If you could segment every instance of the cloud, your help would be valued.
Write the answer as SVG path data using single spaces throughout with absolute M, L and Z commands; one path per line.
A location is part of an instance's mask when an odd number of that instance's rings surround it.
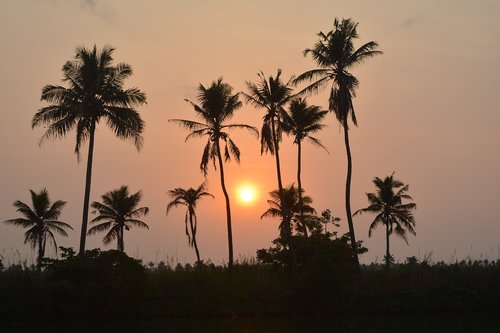
M 431 21 L 427 18 L 421 15 L 416 15 L 405 20 L 401 25 L 402 28 L 408 30 L 414 30 L 421 27 L 427 26 Z
M 108 5 L 104 4 L 103 3 L 102 1 L 90 0 L 80 0 L 80 8 L 85 11 L 91 14 L 96 15 L 102 18 L 107 21 L 111 21 L 114 17 L 116 12 L 115 11 L 115 10 Z

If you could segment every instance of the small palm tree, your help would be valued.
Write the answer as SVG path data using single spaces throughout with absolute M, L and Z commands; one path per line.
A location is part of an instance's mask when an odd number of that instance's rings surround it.
M 99 223 L 88 230 L 88 235 L 92 235 L 101 232 L 108 231 L 103 239 L 103 243 L 107 245 L 117 238 L 117 249 L 124 253 L 124 230 L 129 230 L 133 226 L 141 228 L 149 229 L 148 224 L 138 219 L 142 216 L 146 216 L 149 211 L 149 207 L 144 207 L 136 208 L 142 198 L 142 191 L 129 195 L 128 186 L 122 186 L 118 189 L 108 192 L 101 196 L 102 202 L 92 202 L 91 207 L 95 210 L 91 212 L 98 215 L 94 219 L 89 222 L 92 224 Z
M 299 198 L 299 202 L 302 202 L 302 193 L 303 191 L 301 179 L 301 162 L 302 142 L 305 138 L 314 145 L 322 148 L 327 151 L 326 147 L 324 147 L 320 140 L 310 135 L 317 132 L 327 126 L 322 123 L 328 111 L 323 110 L 318 106 L 313 105 L 308 106 L 305 99 L 293 99 L 290 104 L 289 109 L 285 118 L 285 131 L 293 135 L 294 137 L 294 144 L 297 144 L 298 163 L 297 172 L 297 181 Z M 305 233 L 305 237 L 308 237 L 307 227 L 306 226 L 302 216 L 300 218 Z
M 389 267 L 391 261 L 391 257 L 389 244 L 390 236 L 393 233 L 404 240 L 408 244 L 406 232 L 416 235 L 415 229 L 415 220 L 412 211 L 416 209 L 416 203 L 402 203 L 403 199 L 413 200 L 411 196 L 407 194 L 409 186 L 403 184 L 401 181 L 394 179 L 393 174 L 383 180 L 377 177 L 372 180 L 377 189 L 377 193 L 367 193 L 368 200 L 370 204 L 368 207 L 356 211 L 355 214 L 360 214 L 364 212 L 368 212 L 377 214 L 375 218 L 372 222 L 369 228 L 369 237 L 371 237 L 373 231 L 378 225 L 383 224 L 386 226 L 386 257 L 385 255 L 386 266 Z
M 368 59 L 382 53 L 377 48 L 379 43 L 371 41 L 356 49 L 353 41 L 358 38 L 357 28 L 358 23 L 350 19 L 334 20 L 334 29 L 325 34 L 321 32 L 318 34 L 320 38 L 312 48 L 304 50 L 304 56 L 310 54 L 320 68 L 308 71 L 300 75 L 294 80 L 295 84 L 305 81 L 314 81 L 302 90 L 299 94 L 316 92 L 331 83 L 329 110 L 335 113 L 337 119 L 344 129 L 344 134 L 347 159 L 347 169 L 345 199 L 346 212 L 352 249 L 353 258 L 356 264 L 359 264 L 357 246 L 352 218 L 350 203 L 350 192 L 352 172 L 352 160 L 349 141 L 349 133 L 348 118 L 352 119 L 353 124 L 357 126 L 357 121 L 352 100 L 359 84 L 358 80 L 349 70 Z
M 311 217 L 316 211 L 311 207 L 312 199 L 307 195 L 302 197 L 302 202 L 299 201 L 299 190 L 293 184 L 288 187 L 283 189 L 283 196 L 281 196 L 279 190 L 275 190 L 269 193 L 272 199 L 266 201 L 270 207 L 261 215 L 261 219 L 266 217 L 275 218 L 281 218 L 281 222 L 279 226 L 280 236 L 285 241 L 285 245 L 289 246 L 287 238 L 288 234 L 287 228 L 293 223 L 296 223 L 296 228 L 299 232 L 306 233 L 305 226 L 300 218 Z M 282 212 L 285 209 L 291 213 L 287 216 L 288 220 L 283 219 Z
M 17 210 L 23 217 L 4 221 L 4 223 L 20 226 L 24 228 L 29 228 L 25 233 L 25 237 L 24 244 L 29 243 L 35 250 L 38 246 L 37 267 L 41 271 L 42 260 L 45 254 L 47 239 L 51 240 L 57 254 L 57 244 L 55 238 L 54 233 L 64 236 L 68 236 L 66 229 L 73 229 L 70 225 L 64 222 L 58 220 L 59 217 L 66 202 L 59 200 L 51 204 L 47 190 L 44 189 L 37 193 L 30 189 L 32 204 L 33 209 L 26 204 L 18 200 L 13 203 Z
M 77 48 L 74 60 L 66 62 L 62 69 L 63 73 L 63 82 L 68 82 L 69 88 L 56 85 L 46 85 L 42 90 L 41 99 L 51 104 L 40 109 L 34 116 L 32 120 L 32 127 L 49 125 L 41 141 L 50 138 L 61 138 L 74 128 L 76 129 L 76 139 L 75 152 L 79 160 L 81 146 L 88 140 L 89 142 L 83 210 L 79 254 L 83 254 L 85 250 L 90 194 L 95 131 L 98 123 L 104 120 L 119 139 L 133 139 L 138 150 L 143 146 L 142 132 L 145 124 L 134 107 L 147 103 L 145 94 L 136 88 L 123 89 L 124 80 L 132 75 L 132 68 L 127 64 L 122 63 L 112 66 L 114 48 L 107 46 L 98 51 L 95 45 L 93 49 Z
M 278 187 L 279 194 L 283 203 L 285 199 L 281 171 L 279 148 L 279 142 L 281 141 L 284 119 L 286 116 L 285 106 L 293 96 L 291 85 L 291 81 L 284 83 L 281 79 L 281 71 L 279 68 L 275 77 L 266 78 L 262 71 L 258 74 L 260 82 L 256 83 L 246 82 L 249 93 L 243 93 L 247 102 L 251 104 L 255 107 L 264 109 L 266 112 L 263 118 L 263 125 L 261 131 L 261 154 L 267 152 L 275 156 Z M 292 241 L 291 225 L 287 224 L 291 221 L 291 213 L 285 209 L 281 211 L 282 219 L 285 224 L 285 239 L 290 250 L 290 258 L 292 273 L 295 280 L 298 278 L 298 269 L 295 251 Z
M 201 122 L 181 119 L 170 119 L 169 121 L 174 122 L 192 131 L 186 138 L 186 141 L 194 137 L 200 137 L 207 136 L 207 141 L 201 158 L 200 168 L 204 175 L 207 175 L 209 162 L 212 161 L 215 169 L 218 161 L 221 183 L 221 187 L 225 198 L 226 206 L 226 218 L 227 222 L 229 255 L 228 268 L 231 269 L 233 265 L 233 252 L 232 229 L 230 199 L 225 184 L 224 165 L 223 160 L 227 162 L 233 157 L 238 163 L 240 160 L 240 151 L 236 144 L 231 139 L 227 130 L 238 128 L 246 129 L 258 137 L 258 131 L 255 127 L 244 124 L 226 124 L 233 116 L 235 111 L 241 108 L 242 104 L 239 100 L 238 94 L 232 94 L 232 88 L 229 84 L 223 83 L 221 77 L 217 81 L 213 81 L 211 85 L 207 88 L 201 84 L 199 85 L 197 98 L 200 104 L 199 105 L 186 99 L 186 101 L 192 105 L 196 114 L 201 120 Z M 221 150 L 220 141 L 225 143 L 224 151 Z
M 166 211 L 167 216 L 172 208 L 180 205 L 186 207 L 185 224 L 185 231 L 188 241 L 189 246 L 194 247 L 197 259 L 197 263 L 201 265 L 201 261 L 198 247 L 196 239 L 197 225 L 198 220 L 196 213 L 196 208 L 198 201 L 205 196 L 215 197 L 205 190 L 207 190 L 206 182 L 203 182 L 197 189 L 191 188 L 187 189 L 180 188 L 176 188 L 167 192 L 169 196 L 172 200 L 168 203 Z M 187 226 L 189 221 L 189 227 Z

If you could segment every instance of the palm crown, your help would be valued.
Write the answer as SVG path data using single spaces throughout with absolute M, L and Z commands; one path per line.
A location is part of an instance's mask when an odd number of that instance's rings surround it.
M 90 206 L 94 209 L 93 213 L 98 215 L 89 223 L 100 223 L 89 229 L 88 234 L 90 235 L 102 232 L 108 231 L 102 241 L 107 245 L 117 238 L 118 244 L 118 250 L 124 251 L 124 229 L 128 231 L 132 227 L 136 227 L 149 229 L 148 225 L 139 219 L 142 216 L 148 215 L 149 207 L 137 207 L 142 197 L 141 191 L 129 195 L 128 186 L 121 186 L 120 188 L 106 193 L 101 196 L 102 202 L 93 202 Z

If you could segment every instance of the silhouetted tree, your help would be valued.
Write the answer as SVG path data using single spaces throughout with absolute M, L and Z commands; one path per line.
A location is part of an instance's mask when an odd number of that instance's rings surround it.
M 331 83 L 329 102 L 329 110 L 335 113 L 337 119 L 344 129 L 344 134 L 347 159 L 347 174 L 346 178 L 345 203 L 353 256 L 355 263 L 359 264 L 356 246 L 355 234 L 350 205 L 350 193 L 352 170 L 352 160 L 349 142 L 349 131 L 348 120 L 350 116 L 354 125 L 358 126 L 352 99 L 355 95 L 355 91 L 359 84 L 358 79 L 348 71 L 369 58 L 382 53 L 377 48 L 379 43 L 371 41 L 356 49 L 353 41 L 358 38 L 357 28 L 358 24 L 351 19 L 344 19 L 340 21 L 335 18 L 334 29 L 325 34 L 321 32 L 318 34 L 320 38 L 312 49 L 304 50 L 304 56 L 310 54 L 320 68 L 308 71 L 297 77 L 294 82 L 299 83 L 305 81 L 314 81 L 300 92 L 303 93 L 315 92 Z
M 299 198 L 299 202 L 302 202 L 302 193 L 303 191 L 301 179 L 301 164 L 302 140 L 307 139 L 311 143 L 324 149 L 327 150 L 322 144 L 320 140 L 310 135 L 323 129 L 325 126 L 322 122 L 328 112 L 329 111 L 324 111 L 318 106 L 313 105 L 308 106 L 305 99 L 294 99 L 291 102 L 285 118 L 285 131 L 291 133 L 294 137 L 294 144 L 297 144 L 298 161 L 297 174 L 297 181 Z M 308 237 L 307 227 L 301 215 L 300 220 L 303 226 L 305 237 Z
M 281 196 L 279 190 L 275 190 L 269 193 L 272 199 L 266 200 L 270 207 L 261 215 L 261 219 L 266 217 L 277 218 L 282 218 L 279 227 L 281 239 L 285 240 L 284 244 L 289 247 L 287 237 L 288 233 L 287 228 L 294 222 L 297 230 L 305 235 L 307 227 L 299 217 L 305 217 L 312 216 L 315 212 L 314 208 L 311 207 L 312 199 L 307 195 L 302 197 L 302 203 L 299 199 L 299 190 L 293 184 L 288 187 L 284 188 Z M 283 219 L 282 211 L 285 210 L 291 212 L 285 216 L 288 220 Z
M 281 71 L 279 68 L 275 77 L 270 76 L 267 80 L 262 72 L 258 73 L 259 78 L 259 82 L 255 84 L 250 82 L 246 82 L 249 93 L 244 93 L 245 99 L 255 107 L 265 109 L 266 112 L 263 118 L 263 125 L 261 131 L 261 154 L 267 152 L 275 156 L 278 186 L 278 190 L 281 197 L 281 201 L 284 201 L 279 151 L 279 142 L 281 141 L 283 126 L 283 119 L 286 115 L 285 106 L 293 96 L 289 81 L 285 83 L 281 81 Z M 289 250 L 292 273 L 295 280 L 298 278 L 298 269 L 295 251 L 293 246 L 291 228 L 289 222 L 292 214 L 285 209 L 281 211 L 282 219 L 285 223 L 284 227 L 286 232 L 286 240 Z
M 415 220 L 412 211 L 416 209 L 416 203 L 402 203 L 403 199 L 413 200 L 411 196 L 407 194 L 409 186 L 403 184 L 401 181 L 394 179 L 393 174 L 382 180 L 376 176 L 372 182 L 376 185 L 377 193 L 367 193 L 367 197 L 370 205 L 368 207 L 358 210 L 354 214 L 360 214 L 364 212 L 369 212 L 378 214 L 372 222 L 369 228 L 369 238 L 374 230 L 380 223 L 386 225 L 386 257 L 385 255 L 386 266 L 389 267 L 392 257 L 390 253 L 389 240 L 392 233 L 401 238 L 408 244 L 407 231 L 414 235 L 416 234 L 414 229 L 415 225 Z
M 132 68 L 127 64 L 122 63 L 112 66 L 114 48 L 106 46 L 101 50 L 97 50 L 95 45 L 93 49 L 77 48 L 74 60 L 66 62 L 63 67 L 63 82 L 68 83 L 69 87 L 53 85 L 46 85 L 42 90 L 41 99 L 52 104 L 39 110 L 32 119 L 32 127 L 49 125 L 41 141 L 50 138 L 61 138 L 74 128 L 76 129 L 76 141 L 75 152 L 79 158 L 81 146 L 85 141 L 89 140 L 81 234 L 79 251 L 80 255 L 84 253 L 87 230 L 88 215 L 90 196 L 95 127 L 102 119 L 120 139 L 133 139 L 138 150 L 142 147 L 143 143 L 142 133 L 144 128 L 144 123 L 135 107 L 146 103 L 146 95 L 137 88 L 123 89 L 124 80 L 132 75 Z
M 144 207 L 136 208 L 142 198 L 142 191 L 129 195 L 128 186 L 121 186 L 120 188 L 106 193 L 101 196 L 102 203 L 98 202 L 92 202 L 91 207 L 95 210 L 91 213 L 98 215 L 89 223 L 99 223 L 88 230 L 88 236 L 96 233 L 108 231 L 103 240 L 105 246 L 115 239 L 117 239 L 117 250 L 124 252 L 124 230 L 129 230 L 132 226 L 149 229 L 148 224 L 138 219 L 142 216 L 148 215 L 149 207 Z
M 57 244 L 55 238 L 54 233 L 64 236 L 68 236 L 66 229 L 73 229 L 70 225 L 64 222 L 58 220 L 59 217 L 66 202 L 59 200 L 51 204 L 47 190 L 44 189 L 37 193 L 30 189 L 32 204 L 33 209 L 26 204 L 18 200 L 13 203 L 17 210 L 23 217 L 4 221 L 4 223 L 20 226 L 24 228 L 29 228 L 25 233 L 25 237 L 24 244 L 29 243 L 34 250 L 38 247 L 37 266 L 38 270 L 41 270 L 42 260 L 45 254 L 47 239 L 48 237 L 52 242 L 55 250 L 57 253 Z
M 242 106 L 238 94 L 232 94 L 232 88 L 229 84 L 223 83 L 221 77 L 217 81 L 213 81 L 211 85 L 207 88 L 200 84 L 198 88 L 198 93 L 197 97 L 199 105 L 186 99 L 193 107 L 196 114 L 201 120 L 201 122 L 179 119 L 170 119 L 169 121 L 178 123 L 179 125 L 193 131 L 186 137 L 186 141 L 191 138 L 207 136 L 207 141 L 201 158 L 200 168 L 205 176 L 207 175 L 209 161 L 212 161 L 215 169 L 218 160 L 222 190 L 225 198 L 228 236 L 229 259 L 228 264 L 230 270 L 233 265 L 233 248 L 231 215 L 230 200 L 225 183 L 223 158 L 227 163 L 233 156 L 238 163 L 240 159 L 240 150 L 232 140 L 226 130 L 237 128 L 247 129 L 258 137 L 258 130 L 251 126 L 244 124 L 226 124 L 233 116 L 235 111 Z M 225 144 L 224 151 L 222 152 L 220 145 L 221 139 Z
M 205 196 L 215 197 L 205 190 L 207 190 L 206 182 L 203 182 L 197 189 L 191 188 L 187 189 L 180 188 L 176 188 L 167 192 L 169 196 L 172 200 L 168 203 L 166 211 L 167 216 L 172 208 L 180 205 L 186 207 L 185 224 L 185 232 L 188 239 L 189 246 L 194 247 L 197 259 L 197 263 L 201 265 L 201 261 L 198 247 L 196 239 L 197 225 L 198 220 L 196 213 L 196 208 L 198 201 Z M 189 222 L 189 229 L 188 226 L 188 220 Z

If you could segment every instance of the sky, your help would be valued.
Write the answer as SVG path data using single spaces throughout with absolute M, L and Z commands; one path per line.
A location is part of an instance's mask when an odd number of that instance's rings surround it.
M 285 79 L 316 67 L 312 59 L 301 54 L 316 43 L 318 31 L 331 31 L 335 17 L 359 21 L 357 46 L 374 39 L 385 53 L 360 65 L 352 71 L 361 83 L 354 101 L 359 127 L 351 127 L 350 135 L 353 158 L 352 210 L 368 206 L 365 193 L 375 191 L 371 179 L 392 174 L 409 186 L 414 199 L 417 237 L 409 237 L 409 246 L 399 239 L 392 239 L 391 249 L 399 262 L 410 256 L 450 262 L 463 259 L 499 259 L 500 223 L 496 209 L 500 184 L 500 111 L 500 20 L 500 2 L 492 0 L 354 1 L 317 0 L 194 1 L 70 0 L 0 0 L 0 110 L 2 117 L 0 124 L 0 221 L 18 217 L 12 204 L 16 199 L 30 204 L 29 190 L 48 189 L 51 199 L 68 201 L 60 218 L 74 227 L 68 238 L 57 237 L 58 245 L 78 248 L 85 177 L 85 148 L 79 164 L 74 153 L 74 131 L 63 139 L 38 144 L 45 128 L 30 129 L 32 116 L 46 104 L 40 101 L 41 89 L 45 84 L 61 84 L 63 63 L 73 58 L 77 46 L 113 45 L 115 63 L 130 63 L 135 73 L 123 86 L 137 87 L 146 93 L 148 105 L 138 108 L 146 124 L 143 149 L 138 153 L 132 142 L 118 140 L 104 124 L 99 124 L 95 144 L 91 201 L 99 200 L 102 194 L 126 184 L 131 192 L 144 191 L 142 205 L 150 207 L 150 214 L 143 219 L 151 230 L 132 229 L 125 236 L 125 252 L 146 262 L 194 263 L 195 257 L 184 233 L 184 211 L 176 208 L 166 217 L 167 191 L 176 187 L 196 187 L 205 180 L 198 168 L 205 140 L 183 141 L 188 132 L 167 120 L 173 118 L 194 119 L 194 112 L 183 99 L 196 100 L 196 87 L 221 77 L 238 92 L 246 89 L 245 81 L 257 82 L 259 70 L 273 76 L 280 67 Z M 227 164 L 226 179 L 232 202 L 235 259 L 253 259 L 256 249 L 269 247 L 278 234 L 278 221 L 259 217 L 267 208 L 268 192 L 276 188 L 274 157 L 260 154 L 259 142 L 243 130 L 230 133 L 242 151 L 241 164 Z M 331 113 L 326 121 L 328 127 L 317 135 L 330 152 L 304 144 L 302 182 L 318 213 L 327 208 L 342 219 L 339 234 L 347 231 L 343 197 L 346 168 L 345 148 L 341 129 Z M 198 204 L 198 242 L 202 258 L 220 265 L 228 260 L 224 201 L 218 172 L 211 168 L 207 177 L 209 189 L 216 199 L 206 198 Z M 0 223 L 0 253 L 5 263 L 34 262 L 35 253 L 24 243 L 23 229 Z M 373 215 L 354 216 L 356 235 L 370 251 L 361 257 L 362 263 L 381 262 L 385 251 L 384 229 L 376 230 L 370 239 L 367 231 Z M 296 147 L 290 138 L 283 139 L 281 151 L 284 185 L 296 182 Z M 263 111 L 244 104 L 232 121 L 260 127 Z M 254 204 L 244 204 L 237 199 L 238 189 L 247 182 L 258 190 Z M 309 103 L 327 107 L 328 90 L 308 98 Z M 115 248 L 102 245 L 102 236 L 88 236 L 87 248 Z

